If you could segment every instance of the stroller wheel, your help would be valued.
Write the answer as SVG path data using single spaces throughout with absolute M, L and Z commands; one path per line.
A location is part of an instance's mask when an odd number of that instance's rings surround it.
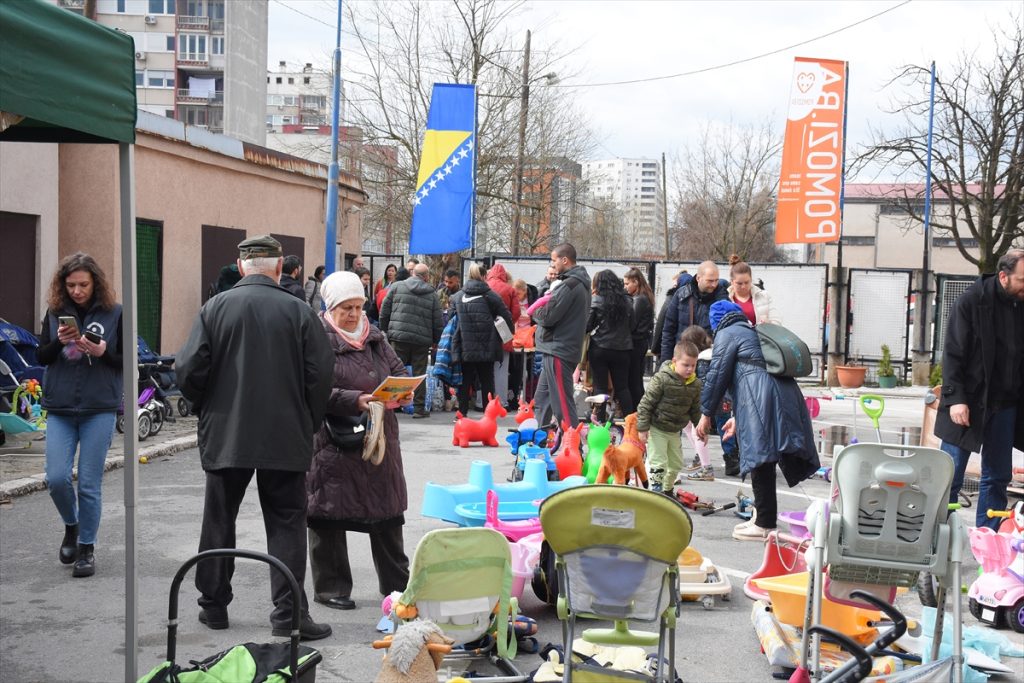
M 918 579 L 917 588 L 918 596 L 922 606 L 936 608 L 938 604 L 936 595 L 937 591 L 937 581 L 933 575 L 927 572 L 921 572 Z
M 150 435 L 157 435 L 161 430 L 164 422 L 163 418 L 162 409 L 161 410 L 151 411 L 151 424 Z
M 187 399 L 183 397 L 179 397 L 177 401 L 177 408 L 178 412 L 181 417 L 187 417 L 191 411 L 191 407 L 190 403 Z
M 123 434 L 124 432 L 124 414 L 118 414 L 116 419 L 115 426 L 117 432 Z

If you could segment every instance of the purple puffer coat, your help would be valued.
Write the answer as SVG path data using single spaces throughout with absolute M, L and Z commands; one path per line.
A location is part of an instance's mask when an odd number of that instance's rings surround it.
M 383 461 L 379 466 L 363 460 L 360 451 L 340 451 L 330 441 L 322 424 L 314 436 L 314 456 L 306 480 L 308 525 L 313 527 L 326 526 L 364 532 L 375 523 L 399 520 L 407 507 L 407 491 L 402 462 L 398 422 L 393 411 L 386 409 L 384 419 L 386 449 Z M 326 321 L 322 321 L 335 358 L 331 393 L 326 413 L 340 415 L 358 415 L 357 401 L 360 394 L 372 392 L 388 375 L 406 376 L 405 368 L 378 328 L 372 326 L 362 350 L 353 349 Z

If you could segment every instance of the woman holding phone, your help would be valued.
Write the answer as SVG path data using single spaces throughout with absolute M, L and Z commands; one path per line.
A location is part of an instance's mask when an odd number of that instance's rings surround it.
M 103 271 L 91 256 L 79 252 L 62 259 L 50 284 L 46 314 L 41 327 L 38 360 L 46 369 L 43 382 L 42 406 L 47 410 L 46 479 L 50 495 L 65 525 L 65 534 L 59 550 L 60 563 L 73 564 L 72 577 L 88 577 L 95 573 L 94 547 L 100 522 L 102 474 L 122 395 L 121 312 Z M 75 451 L 79 451 L 77 493 L 72 480 Z

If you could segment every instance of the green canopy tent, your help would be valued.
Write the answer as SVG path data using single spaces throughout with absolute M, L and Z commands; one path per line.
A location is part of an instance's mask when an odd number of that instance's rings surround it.
M 133 39 L 129 36 L 41 0 L 0 0 L 0 141 L 95 143 L 119 145 L 119 174 L 122 298 L 123 310 L 124 396 L 134 396 L 137 390 L 135 205 L 134 200 L 133 145 L 135 138 L 136 107 Z M 126 420 L 124 438 L 125 477 L 124 490 L 126 559 L 125 578 L 125 681 L 137 680 L 138 641 L 137 576 L 136 572 L 137 422 Z

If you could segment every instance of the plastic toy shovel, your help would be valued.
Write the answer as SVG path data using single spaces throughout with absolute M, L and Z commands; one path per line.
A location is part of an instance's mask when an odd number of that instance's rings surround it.
M 861 407 L 870 420 L 875 428 L 878 442 L 882 443 L 882 438 L 879 424 L 879 420 L 884 411 L 885 404 L 883 396 L 866 394 L 859 397 L 859 402 Z

